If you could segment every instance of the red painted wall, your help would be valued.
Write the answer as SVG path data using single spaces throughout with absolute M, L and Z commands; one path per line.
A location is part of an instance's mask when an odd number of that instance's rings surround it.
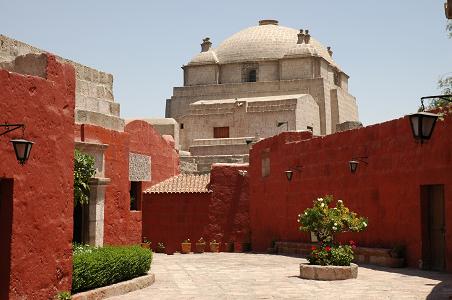
M 142 183 L 142 191 L 150 186 L 174 175 L 179 173 L 179 160 L 178 153 L 146 122 L 137 120 L 126 125 L 125 132 L 119 132 L 88 124 L 77 125 L 76 136 L 79 138 L 84 137 L 85 141 L 90 141 L 108 144 L 105 153 L 105 176 L 111 180 L 106 189 L 104 215 L 104 244 L 132 244 L 141 242 L 142 232 L 142 211 L 130 211 L 130 197 L 129 192 L 130 188 L 129 173 L 129 152 L 137 153 L 151 156 L 151 181 Z
M 350 209 L 369 218 L 368 231 L 341 236 L 345 240 L 353 237 L 361 246 L 382 247 L 391 247 L 397 244 L 407 245 L 407 259 L 410 266 L 417 267 L 422 245 L 421 228 L 420 185 L 444 184 L 446 219 L 446 249 L 447 269 L 452 272 L 452 191 L 452 117 L 447 117 L 445 121 L 438 123 L 432 138 L 427 144 L 421 145 L 414 141 L 407 117 L 372 126 L 312 139 L 299 133 L 284 133 L 253 145 L 250 155 L 250 213 L 253 248 L 263 252 L 270 245 L 272 240 L 301 241 L 308 241 L 308 234 L 298 232 L 297 215 L 312 204 L 313 200 L 322 195 L 331 194 L 337 199 L 342 199 Z M 368 165 L 361 163 L 356 174 L 350 174 L 348 161 L 357 156 L 368 156 Z M 261 159 L 266 151 L 270 153 L 270 177 L 261 177 Z M 301 172 L 294 171 L 292 182 L 287 181 L 284 171 L 297 165 L 302 165 Z
M 139 243 L 141 240 L 141 212 L 137 211 L 130 211 L 129 178 L 129 134 L 125 132 L 119 132 L 92 125 L 84 124 L 83 127 L 77 124 L 77 137 L 84 136 L 85 141 L 100 142 L 98 143 L 109 144 L 105 151 L 105 177 L 111 180 L 105 191 L 104 224 L 104 244 L 119 245 Z M 83 129 L 83 135 L 80 133 Z
M 211 193 L 163 193 L 159 194 L 144 194 L 143 207 L 143 236 L 150 240 L 154 250 L 158 242 L 163 242 L 169 254 L 180 250 L 180 244 L 183 240 L 188 239 L 195 241 L 203 236 L 204 228 L 208 220 L 207 215 L 211 197 Z
M 151 156 L 151 182 L 143 182 L 143 190 L 170 177 L 179 174 L 179 156 L 173 145 L 169 144 L 149 123 L 142 121 L 136 120 L 126 124 L 125 131 L 130 134 L 130 151 L 132 152 Z
M 154 250 L 158 242 L 164 242 L 168 252 L 180 251 L 180 243 L 188 237 L 191 241 L 195 241 L 202 237 L 207 241 L 214 239 L 221 242 L 227 242 L 232 241 L 249 242 L 248 187 L 248 177 L 239 174 L 239 170 L 247 170 L 247 166 L 213 165 L 211 174 L 210 187 L 213 193 L 176 193 L 144 194 L 143 207 L 143 235 L 152 241 Z
M 1 270 L 7 269 L 4 264 L 8 262 L 7 251 L 10 245 L 10 275 L 4 273 L 0 275 L 2 281 L 9 278 L 9 289 L 3 286 L 4 282 L 0 282 L 0 299 L 7 299 L 7 293 L 11 299 L 52 299 L 58 291 L 71 290 L 72 254 L 73 189 L 74 110 L 75 92 L 75 74 L 72 66 L 58 63 L 50 54 L 47 58 L 47 78 L 31 77 L 0 70 L 0 109 L 2 120 L 14 123 L 22 123 L 26 125 L 25 138 L 34 142 L 29 161 L 22 167 L 16 160 L 10 139 L 21 137 L 21 129 L 0 137 L 0 178 L 3 191 L 12 187 L 12 199 L 3 193 L 0 197 L 2 214 L 1 225 L 4 229 L 5 222 L 12 221 L 11 236 L 3 236 L 6 231 L 1 231 L 0 245 L 2 260 Z M 12 220 L 4 219 L 3 213 L 8 215 L 13 214 Z M 12 239 L 9 246 L 8 238 Z

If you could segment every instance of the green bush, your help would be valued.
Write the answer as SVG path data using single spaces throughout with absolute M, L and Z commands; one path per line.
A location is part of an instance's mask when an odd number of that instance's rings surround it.
M 354 256 L 352 246 L 346 245 L 331 245 L 333 246 L 325 245 L 321 245 L 319 249 L 313 245 L 311 253 L 307 258 L 310 264 L 317 265 L 349 266 L 353 260 Z
M 100 248 L 96 248 L 87 246 L 78 246 L 74 247 L 73 264 L 73 269 L 72 292 L 74 293 L 92 289 L 131 279 L 145 274 L 149 271 L 152 258 L 152 251 L 137 246 L 108 246 Z
M 95 166 L 95 160 L 93 156 L 87 154 L 75 149 L 74 152 L 74 207 L 78 204 L 88 204 L 90 190 L 89 185 L 89 179 L 94 175 L 96 171 Z

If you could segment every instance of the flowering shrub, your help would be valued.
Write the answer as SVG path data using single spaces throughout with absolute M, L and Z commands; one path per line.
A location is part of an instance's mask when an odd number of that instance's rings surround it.
M 328 195 L 323 198 L 319 198 L 314 201 L 313 207 L 305 210 L 303 214 L 298 215 L 299 230 L 304 231 L 309 231 L 314 233 L 320 243 L 319 248 L 313 247 L 312 251 L 308 259 L 311 264 L 328 265 L 349 265 L 353 258 L 353 249 L 355 246 L 354 242 L 350 240 L 350 245 L 338 245 L 334 243 L 334 238 L 337 233 L 352 231 L 357 232 L 364 230 L 368 224 L 368 219 L 359 216 L 345 207 L 342 200 L 337 201 L 335 207 L 330 207 L 330 204 L 334 201 L 333 196 Z
M 310 264 L 319 265 L 327 265 L 348 266 L 352 261 L 354 257 L 353 254 L 353 249 L 352 251 L 353 246 L 347 245 L 322 245 L 318 248 L 313 245 L 311 253 L 307 258 Z

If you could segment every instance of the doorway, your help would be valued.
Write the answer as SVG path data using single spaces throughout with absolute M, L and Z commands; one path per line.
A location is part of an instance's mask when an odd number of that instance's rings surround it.
M 421 188 L 421 207 L 422 241 L 422 267 L 425 269 L 440 271 L 444 271 L 446 268 L 445 253 L 445 224 L 444 185 L 423 185 Z
M 11 241 L 13 209 L 13 179 L 0 178 L 0 254 L 0 299 L 9 299 L 10 273 L 10 266 L 11 264 L 10 260 L 11 254 Z

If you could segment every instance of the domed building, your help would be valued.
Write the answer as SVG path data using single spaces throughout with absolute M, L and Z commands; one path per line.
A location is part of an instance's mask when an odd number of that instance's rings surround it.
M 179 123 L 180 146 L 182 150 L 190 151 L 192 155 L 239 155 L 249 153 L 245 140 L 251 138 L 265 138 L 279 133 L 285 130 L 311 130 L 316 136 L 334 133 L 338 124 L 349 121 L 358 121 L 358 112 L 355 98 L 348 91 L 348 75 L 334 62 L 331 49 L 324 46 L 309 34 L 308 30 L 298 30 L 280 26 L 276 20 L 261 20 L 258 26 L 247 28 L 233 35 L 214 48 L 209 38 L 205 38 L 201 45 L 201 53 L 197 54 L 190 62 L 182 67 L 184 72 L 184 87 L 174 87 L 172 98 L 167 100 L 166 117 L 174 118 Z

